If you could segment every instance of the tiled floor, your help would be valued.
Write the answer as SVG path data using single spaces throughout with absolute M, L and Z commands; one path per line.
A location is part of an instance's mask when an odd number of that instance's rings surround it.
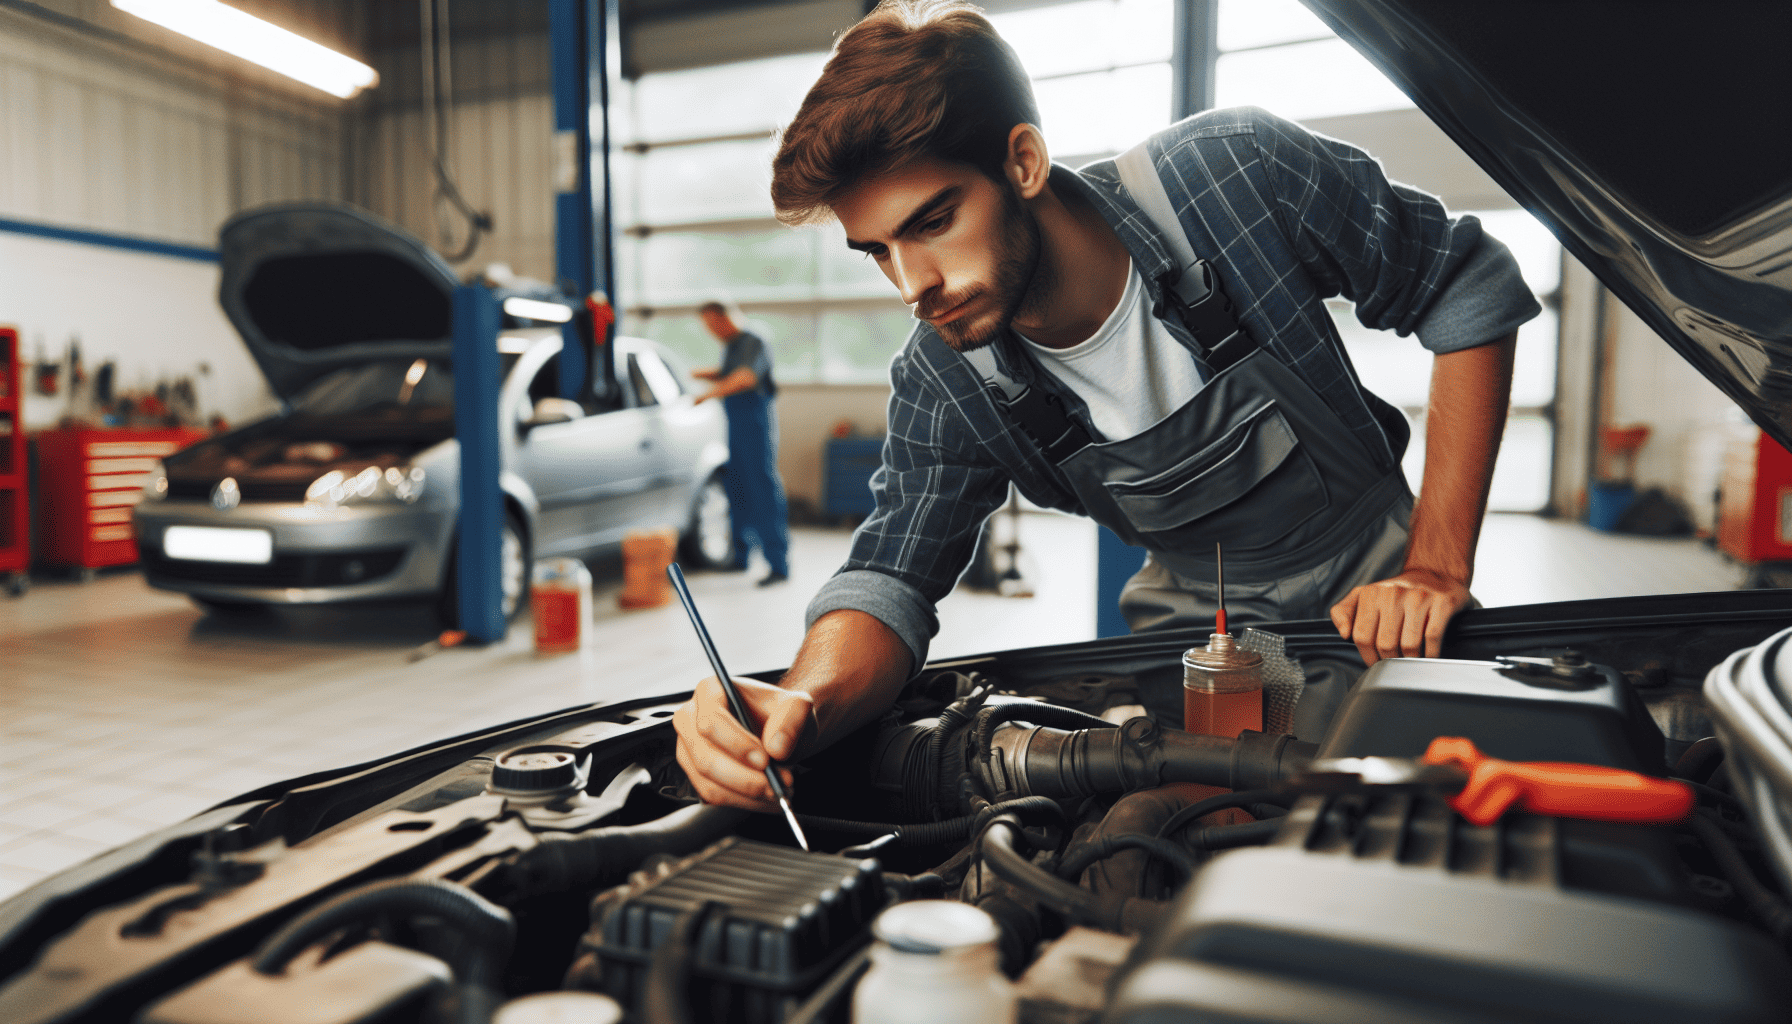
M 530 648 L 526 623 L 504 643 L 486 649 L 448 651 L 412 665 L 405 654 L 436 631 L 428 612 L 414 608 L 292 609 L 228 619 L 204 615 L 180 596 L 151 591 L 128 570 L 85 585 L 44 581 L 21 601 L 0 601 L 0 899 L 44 875 L 261 784 L 376 757 L 501 721 L 596 700 L 684 689 L 708 671 L 687 624 L 676 606 L 630 613 L 615 610 L 616 583 L 600 584 L 589 644 L 578 654 L 538 659 Z M 1487 605 L 1639 593 L 1726 589 L 1740 574 L 1698 543 L 1611 537 L 1527 517 L 1494 516 L 1483 534 L 1476 592 Z M 1036 597 L 1026 601 L 958 591 L 942 603 L 934 656 L 1081 640 L 1093 636 L 1094 530 L 1084 521 L 1040 514 L 1026 517 L 1023 538 L 1038 564 Z M 742 672 L 786 665 L 800 642 L 803 607 L 847 552 L 846 532 L 797 530 L 791 584 L 761 591 L 752 584 L 759 573 L 696 575 L 692 586 L 729 667 Z

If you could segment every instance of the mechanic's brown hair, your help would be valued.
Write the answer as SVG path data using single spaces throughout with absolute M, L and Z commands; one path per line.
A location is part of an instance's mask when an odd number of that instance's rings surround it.
M 883 0 L 874 11 L 842 35 L 821 75 L 782 136 L 773 164 L 771 192 L 778 219 L 793 226 L 828 219 L 831 205 L 863 179 L 924 156 L 971 165 L 1000 181 L 1010 132 L 1017 123 L 1040 124 L 1028 76 L 1012 49 L 1001 39 L 979 9 L 961 0 Z

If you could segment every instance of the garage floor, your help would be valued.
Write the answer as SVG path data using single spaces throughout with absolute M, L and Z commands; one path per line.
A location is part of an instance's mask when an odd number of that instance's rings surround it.
M 534 656 L 526 623 L 504 643 L 485 649 L 448 651 L 413 664 L 405 656 L 436 632 L 428 612 L 414 608 L 293 609 L 229 618 L 204 615 L 182 597 L 147 589 L 135 573 L 122 570 L 85 585 L 44 581 L 23 600 L 0 602 L 0 899 L 70 864 L 268 782 L 375 758 L 491 724 L 582 703 L 686 689 L 708 669 L 677 605 L 629 614 L 615 610 L 616 583 L 599 583 L 597 619 L 584 652 L 548 658 Z M 1488 605 L 1636 594 L 1730 589 L 1740 572 L 1698 542 L 1618 538 L 1531 517 L 1495 515 L 1484 531 L 1475 593 Z M 1087 639 L 1093 636 L 1094 532 L 1086 521 L 1038 514 L 1026 518 L 1022 537 L 1038 562 L 1037 595 L 1027 601 L 959 591 L 943 602 L 934 657 Z M 848 533 L 795 530 L 792 583 L 762 591 L 753 582 L 762 573 L 697 575 L 692 586 L 719 647 L 732 670 L 745 672 L 787 665 L 800 642 L 803 607 L 847 553 Z

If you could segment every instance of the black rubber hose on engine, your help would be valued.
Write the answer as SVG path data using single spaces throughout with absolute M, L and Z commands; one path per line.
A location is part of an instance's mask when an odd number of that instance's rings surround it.
M 1016 701 L 985 707 L 976 714 L 974 730 L 976 755 L 980 758 L 987 756 L 996 727 L 1008 721 L 1022 719 L 1041 726 L 1067 730 L 1077 730 L 1091 728 L 1118 728 L 1114 723 L 1070 708 L 1033 701 Z
M 1166 839 L 1135 833 L 1121 833 L 1101 837 L 1069 853 L 1066 860 L 1059 865 L 1056 873 L 1060 878 L 1075 883 L 1087 869 L 1097 862 L 1125 849 L 1142 850 L 1175 868 L 1184 884 L 1194 876 L 1196 866 L 1192 858 L 1182 849 Z
M 829 831 L 851 835 L 896 835 L 895 844 L 903 846 L 941 845 L 967 841 L 979 828 L 981 823 L 998 814 L 1013 813 L 1037 817 L 1042 815 L 1051 817 L 1059 826 L 1064 823 L 1063 810 L 1056 802 L 1047 797 L 1027 796 L 993 805 L 976 814 L 934 822 L 903 824 L 858 821 L 803 814 L 796 815 L 800 824 L 818 831 Z
M 1232 825 L 1210 826 L 1185 833 L 1182 842 L 1187 848 L 1214 851 L 1259 845 L 1269 842 L 1278 834 L 1283 823 L 1279 818 Z
M 378 881 L 340 894 L 293 920 L 263 942 L 252 958 L 252 969 L 264 975 L 279 975 L 296 955 L 330 933 L 383 914 L 407 918 L 424 917 L 436 918 L 467 939 L 468 955 L 454 967 L 456 977 L 455 1016 L 459 1024 L 486 1024 L 503 998 L 499 986 L 501 972 L 509 959 L 516 932 L 512 914 L 462 885 L 437 879 L 396 878 Z
M 1247 808 L 1256 803 L 1282 804 L 1289 799 L 1290 795 L 1272 790 L 1246 790 L 1220 794 L 1189 805 L 1176 812 L 1158 829 L 1157 838 L 1172 840 L 1191 822 L 1217 811 L 1238 808 Z
M 1168 905 L 1162 902 L 1117 894 L 1099 894 L 1063 880 L 1031 862 L 1014 847 L 1015 842 L 1024 838 L 1021 822 L 1014 815 L 1000 815 L 991 820 L 978 838 L 978 854 L 996 875 L 1075 923 L 1121 933 L 1136 933 L 1147 929 L 1161 919 Z
M 1673 776 L 1701 783 L 1707 782 L 1713 772 L 1725 760 L 1725 752 L 1719 739 L 1714 736 L 1707 736 L 1695 742 L 1683 752 L 1673 765 L 1672 772 Z
M 984 684 L 969 694 L 951 703 L 941 712 L 929 736 L 925 767 L 934 773 L 934 782 L 927 795 L 927 802 L 930 807 L 938 802 L 943 772 L 943 756 L 948 736 L 972 720 L 973 715 L 994 688 Z
M 1792 906 L 1760 882 L 1734 844 L 1718 825 L 1705 816 L 1704 812 L 1696 811 L 1687 819 L 1689 825 L 1713 857 L 1725 877 L 1762 925 L 1784 947 L 1792 938 Z
M 686 807 L 651 822 L 594 829 L 565 838 L 544 838 L 538 846 L 520 853 L 505 868 L 504 880 L 511 895 L 522 896 L 589 888 L 632 872 L 649 856 L 661 853 L 679 856 L 693 853 L 732 833 L 751 811 L 700 804 Z

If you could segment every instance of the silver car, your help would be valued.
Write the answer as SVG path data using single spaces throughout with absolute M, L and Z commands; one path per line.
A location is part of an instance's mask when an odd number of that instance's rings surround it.
M 154 587 L 187 593 L 206 608 L 440 596 L 443 615 L 453 619 L 453 556 L 459 497 L 448 308 L 456 276 L 424 243 L 360 211 L 336 206 L 284 206 L 241 214 L 223 230 L 221 302 L 284 403 L 283 413 L 182 450 L 152 472 L 135 517 L 145 579 Z M 591 556 L 615 549 L 629 531 L 671 526 L 680 531 L 685 559 L 714 567 L 732 560 L 727 497 L 719 476 L 728 454 L 720 403 L 693 404 L 694 385 L 674 355 L 651 341 L 622 337 L 613 344 L 615 388 L 580 388 L 578 400 L 561 397 L 562 338 L 558 329 L 514 326 L 498 338 L 506 374 L 500 392 L 500 483 L 506 504 L 502 582 L 506 616 L 524 600 L 531 559 L 556 555 Z

